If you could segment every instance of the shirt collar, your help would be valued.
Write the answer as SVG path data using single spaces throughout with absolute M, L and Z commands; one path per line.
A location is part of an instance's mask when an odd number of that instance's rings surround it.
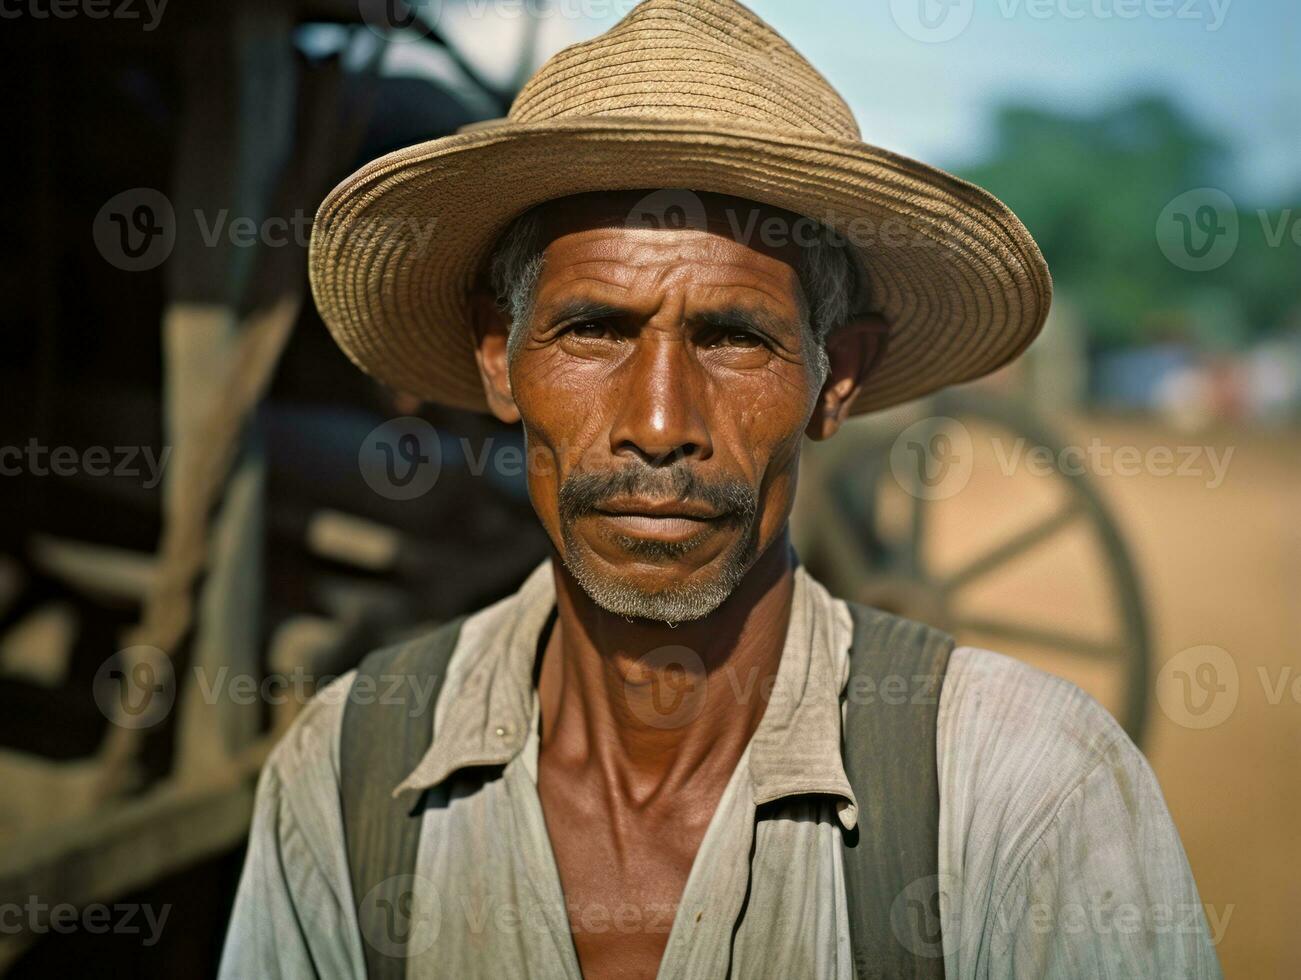
M 846 683 L 852 626 L 847 609 L 800 566 L 796 567 L 791 612 L 784 648 L 765 711 L 749 747 L 749 766 L 755 806 L 793 795 L 816 793 L 836 796 L 839 820 L 848 830 L 857 823 L 857 802 L 844 770 L 841 752 L 841 693 Z M 507 764 L 525 747 L 533 717 L 533 675 L 539 637 L 554 609 L 555 597 L 551 563 L 547 559 L 532 572 L 517 593 L 470 617 L 464 622 L 436 708 L 432 744 L 415 768 L 393 791 L 394 796 L 430 788 L 464 767 Z M 757 690 L 734 679 L 737 692 Z

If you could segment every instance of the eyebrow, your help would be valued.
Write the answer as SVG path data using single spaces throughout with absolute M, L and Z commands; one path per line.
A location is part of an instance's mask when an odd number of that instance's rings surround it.
M 721 331 L 734 330 L 748 331 L 775 337 L 789 334 L 796 329 L 796 325 L 789 322 L 783 318 L 762 310 L 737 306 L 722 309 L 702 312 L 691 317 L 689 322 Z
M 798 324 L 764 310 L 738 306 L 730 306 L 721 309 L 703 311 L 689 317 L 688 321 L 692 326 L 724 331 L 748 331 L 768 336 L 775 339 L 798 332 Z M 575 298 L 562 302 L 546 315 L 547 322 L 554 324 L 583 320 L 599 321 L 626 317 L 630 315 L 626 309 L 604 302 L 582 298 Z
M 607 303 L 578 298 L 563 302 L 547 315 L 548 323 L 557 324 L 568 321 L 584 319 L 589 320 L 604 320 L 628 315 L 626 311 Z

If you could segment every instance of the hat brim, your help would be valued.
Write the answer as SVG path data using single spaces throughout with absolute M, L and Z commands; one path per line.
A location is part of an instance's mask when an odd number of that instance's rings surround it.
M 516 215 L 544 201 L 586 192 L 670 188 L 729 194 L 786 209 L 822 221 L 858 247 L 873 306 L 891 325 L 888 347 L 852 409 L 856 413 L 882 409 L 991 372 L 1018 356 L 1039 333 L 1050 305 L 1052 280 L 1031 235 L 1010 210 L 989 193 L 948 173 L 857 141 L 742 126 L 724 128 L 699 120 L 610 116 L 492 125 L 410 147 L 376 159 L 340 183 L 322 204 L 313 227 L 309 265 L 311 286 L 319 311 L 340 347 L 362 370 L 397 390 L 456 407 L 487 411 L 470 327 L 469 296 L 499 235 Z

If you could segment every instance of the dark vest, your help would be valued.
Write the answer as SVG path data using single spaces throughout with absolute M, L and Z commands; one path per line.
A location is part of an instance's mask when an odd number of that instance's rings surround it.
M 939 792 L 936 753 L 936 724 L 940 694 L 953 641 L 948 635 L 921 624 L 849 602 L 853 628 L 843 739 L 843 763 L 860 808 L 857 827 L 843 836 L 844 870 L 854 962 L 859 980 L 939 979 L 944 975 L 939 910 L 938 861 Z M 369 930 L 362 918 L 411 902 L 401 891 L 414 871 L 424 799 L 413 805 L 392 798 L 391 790 L 414 769 L 431 744 L 434 706 L 464 619 L 455 620 L 418 639 L 371 653 L 358 668 L 357 677 L 370 676 L 370 692 L 383 676 L 407 675 L 421 678 L 392 696 L 347 700 L 340 747 L 342 811 L 352 884 L 362 936 L 382 934 Z M 408 959 L 391 944 L 381 951 L 362 939 L 369 978 L 395 980 L 404 976 Z M 365 904 L 361 900 L 378 888 L 393 891 Z

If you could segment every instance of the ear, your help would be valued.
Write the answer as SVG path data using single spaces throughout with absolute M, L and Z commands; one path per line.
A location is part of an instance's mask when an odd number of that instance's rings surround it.
M 472 323 L 475 335 L 475 355 L 489 408 L 495 417 L 508 424 L 519 421 L 520 415 L 513 398 L 509 374 L 508 347 L 510 320 L 498 307 L 494 299 L 485 289 L 475 289 L 470 296 Z
M 851 319 L 829 335 L 826 345 L 830 365 L 828 375 L 818 396 L 812 416 L 806 428 L 806 434 L 813 440 L 824 440 L 834 434 L 848 417 L 851 408 L 872 369 L 879 363 L 887 343 L 889 326 L 884 319 L 875 314 L 866 314 Z

